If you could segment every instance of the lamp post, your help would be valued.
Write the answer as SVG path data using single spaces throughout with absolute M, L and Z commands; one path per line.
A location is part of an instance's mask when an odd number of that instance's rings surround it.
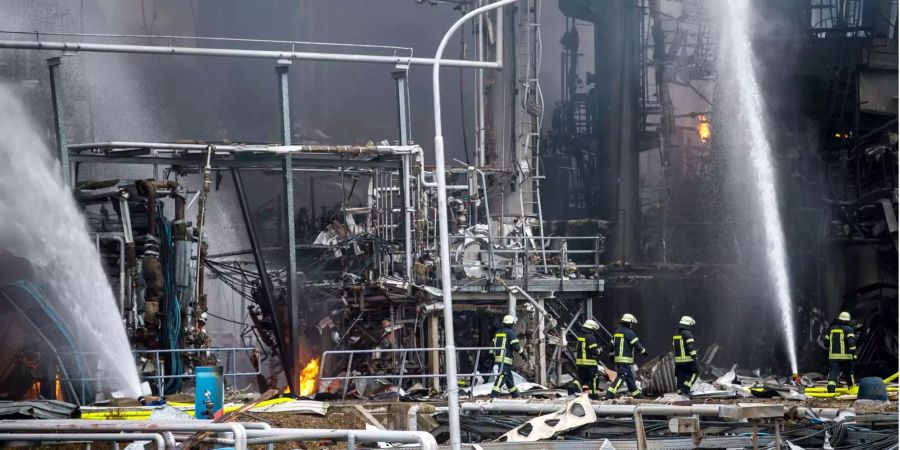
M 452 301 L 452 285 L 449 248 L 447 200 L 445 172 L 445 163 L 442 132 L 439 71 L 442 55 L 450 38 L 463 23 L 476 16 L 512 3 L 519 0 L 499 0 L 493 3 L 475 9 L 464 15 L 451 26 L 442 39 L 435 54 L 432 72 L 435 140 L 435 157 L 439 221 L 439 237 L 444 330 L 445 336 L 445 361 L 447 378 L 449 429 L 451 450 L 459 450 L 461 446 L 459 416 L 459 397 L 457 379 L 456 349 L 454 341 Z M 502 34 L 504 30 L 497 30 Z

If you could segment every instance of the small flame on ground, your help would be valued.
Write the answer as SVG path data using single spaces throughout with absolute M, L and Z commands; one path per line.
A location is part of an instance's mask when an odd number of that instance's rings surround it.
M 711 131 L 709 122 L 705 115 L 701 114 L 697 116 L 698 120 L 697 131 L 700 138 L 701 142 L 706 143 L 709 139 L 711 135 Z
M 314 358 L 306 364 L 299 377 L 299 383 L 300 396 L 311 396 L 315 394 L 318 379 L 319 365 L 319 358 Z

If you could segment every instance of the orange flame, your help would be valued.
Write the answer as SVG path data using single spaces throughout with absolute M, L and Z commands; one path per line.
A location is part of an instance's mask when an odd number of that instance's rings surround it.
M 705 143 L 710 139 L 711 133 L 710 125 L 705 115 L 697 115 L 698 120 L 697 131 L 700 138 L 701 142 Z
M 299 388 L 300 392 L 299 395 L 304 396 L 310 396 L 315 394 L 318 379 L 319 365 L 319 358 L 314 358 L 305 366 L 300 375 L 299 382 Z

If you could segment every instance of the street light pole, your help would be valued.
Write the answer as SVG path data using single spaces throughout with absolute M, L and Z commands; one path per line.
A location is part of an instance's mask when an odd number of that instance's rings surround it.
M 456 348 L 454 341 L 452 301 L 452 285 L 449 248 L 447 199 L 445 173 L 445 163 L 442 132 L 439 73 L 442 54 L 450 38 L 463 23 L 480 14 L 514 3 L 519 0 L 499 0 L 493 3 L 475 9 L 464 15 L 451 26 L 442 39 L 435 54 L 432 72 L 435 140 L 435 154 L 439 223 L 439 237 L 444 330 L 445 336 L 445 359 L 447 378 L 449 429 L 451 450 L 457 450 L 461 448 L 459 414 L 459 396 L 457 380 Z M 503 30 L 497 32 L 502 34 Z

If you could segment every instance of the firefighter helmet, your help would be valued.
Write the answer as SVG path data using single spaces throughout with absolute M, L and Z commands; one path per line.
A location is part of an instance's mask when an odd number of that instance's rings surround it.
M 838 320 L 846 322 L 849 322 L 851 319 L 851 317 L 849 313 L 845 311 L 842 312 L 841 311 L 838 317 Z
M 590 330 L 599 330 L 600 328 L 599 324 L 595 321 L 591 319 L 587 319 L 583 324 L 583 328 Z
M 680 325 L 687 326 L 691 326 L 695 325 L 695 321 L 692 317 L 688 316 L 682 316 L 679 322 Z
M 513 325 L 517 322 L 517 318 L 515 316 L 509 315 L 505 315 L 502 320 L 503 324 L 509 325 Z
M 629 313 L 627 313 L 622 316 L 621 321 L 621 322 L 626 323 L 628 323 L 637 324 L 638 322 L 635 316 Z

